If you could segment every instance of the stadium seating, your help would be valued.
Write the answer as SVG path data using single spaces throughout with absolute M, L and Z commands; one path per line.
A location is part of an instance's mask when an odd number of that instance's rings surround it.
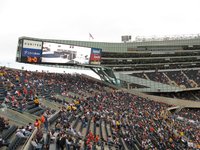
M 17 126 L 13 125 L 11 127 L 4 132 L 2 133 L 2 137 L 4 140 L 8 140 L 9 137 L 17 130 Z
M 197 83 L 197 86 L 200 87 L 200 71 L 198 70 L 184 70 L 186 71 L 182 71 L 187 75 L 187 77 Z
M 181 124 L 178 115 L 171 116 L 166 113 L 167 108 L 172 106 L 166 104 L 153 101 L 149 99 L 125 92 L 121 90 L 113 89 L 108 90 L 109 88 L 96 81 L 94 81 L 80 75 L 46 73 L 32 72 L 8 69 L 4 70 L 9 74 L 4 76 L 16 86 L 12 89 L 8 91 L 8 98 L 12 104 L 12 96 L 14 96 L 14 102 L 23 101 L 27 97 L 26 101 L 23 102 L 25 109 L 23 110 L 33 114 L 41 115 L 47 108 L 43 107 L 35 107 L 33 100 L 34 95 L 44 98 L 50 101 L 55 101 L 59 103 L 64 104 L 60 112 L 55 115 L 54 117 L 49 119 L 50 128 L 55 130 L 55 127 L 60 130 L 57 137 L 61 136 L 61 138 L 71 138 L 75 142 L 70 146 L 76 146 L 78 145 L 85 149 L 90 147 L 93 149 L 104 147 L 104 149 L 120 149 L 118 148 L 127 149 L 151 149 L 155 148 L 162 149 L 174 149 L 175 144 L 178 149 L 185 149 L 184 142 L 180 142 L 183 138 L 190 139 L 192 135 L 192 142 L 197 145 L 199 141 L 198 137 L 199 133 L 196 126 L 192 126 L 193 128 L 194 134 L 184 130 L 191 125 L 187 123 Z M 189 115 L 196 116 L 188 119 L 194 119 L 199 121 L 199 112 L 187 110 L 188 114 L 187 116 L 180 113 L 179 117 L 188 118 Z M 67 102 L 56 97 L 56 94 L 61 94 L 63 93 L 69 97 L 70 95 L 70 100 Z M 16 148 L 16 145 L 20 145 L 17 139 L 12 142 L 10 149 Z M 33 92 L 27 95 L 23 90 L 22 85 Z M 170 73 L 165 73 L 170 77 L 180 84 Z M 153 75 L 148 73 L 146 74 L 150 79 L 154 80 Z M 99 138 L 97 143 L 94 139 L 97 134 Z M 54 81 L 60 85 L 53 86 Z M 174 122 L 174 125 L 171 129 L 170 125 Z M 177 75 L 181 75 L 181 73 L 176 71 Z M 190 86 L 184 83 L 184 86 L 188 87 Z M 181 132 L 185 132 L 183 137 Z M 183 78 L 181 78 L 185 82 L 187 81 Z M 62 132 L 66 130 L 70 132 Z M 21 96 L 19 93 L 20 90 Z
M 26 140 L 25 138 L 15 137 L 13 141 L 9 144 L 8 149 L 9 150 L 16 150 L 19 146 L 24 144 Z
M 198 70 L 185 70 L 177 71 L 171 70 L 173 71 L 163 71 L 157 72 L 159 71 L 147 72 L 137 73 L 133 73 L 130 75 L 135 76 L 141 78 L 158 82 L 165 84 L 173 85 L 174 86 L 178 86 L 185 89 L 186 88 L 195 88 L 200 86 L 200 77 L 198 73 Z

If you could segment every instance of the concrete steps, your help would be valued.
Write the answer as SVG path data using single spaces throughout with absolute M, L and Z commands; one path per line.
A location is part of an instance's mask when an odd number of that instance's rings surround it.
M 42 104 L 49 108 L 53 109 L 57 111 L 58 111 L 60 106 L 60 109 L 63 105 L 55 102 L 44 99 L 42 99 L 41 102 Z
M 31 122 L 32 123 L 34 122 L 37 117 L 26 112 L 20 113 L 11 109 L 6 109 L 6 111 L 5 109 L 3 113 L 1 109 L 0 115 L 1 114 L 2 114 L 12 122 L 15 124 L 22 126 L 24 126 Z

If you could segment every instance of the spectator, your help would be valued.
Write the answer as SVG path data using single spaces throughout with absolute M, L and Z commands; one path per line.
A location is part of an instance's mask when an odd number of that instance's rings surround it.
M 19 128 L 16 133 L 16 136 L 20 138 L 26 138 L 29 137 L 25 135 L 22 129 L 23 128 Z
M 49 115 L 49 111 L 47 109 L 42 116 L 45 117 L 41 120 L 44 120 L 44 126 L 47 133 L 48 130 L 48 123 L 49 125 L 48 121 Z
M 39 107 L 39 99 L 36 97 L 35 96 L 34 103 L 36 107 Z
M 41 125 L 41 120 L 40 119 L 36 119 L 34 125 L 35 127 L 39 129 Z
M 43 149 L 43 145 L 42 144 L 38 142 L 36 138 L 32 138 L 34 139 L 31 141 L 31 143 L 34 148 L 34 150 L 42 150 Z

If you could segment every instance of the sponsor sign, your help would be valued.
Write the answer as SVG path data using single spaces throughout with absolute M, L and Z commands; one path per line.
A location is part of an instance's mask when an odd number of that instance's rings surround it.
M 35 57 L 41 57 L 42 53 L 43 52 L 39 49 L 23 48 L 22 51 L 22 57 L 28 57 L 26 56 Z
M 98 48 L 91 48 L 91 53 L 90 60 L 90 64 L 92 64 L 99 65 L 101 60 L 101 52 L 102 50 Z
M 42 42 L 40 41 L 24 40 L 23 43 L 23 48 L 29 48 L 34 49 L 38 49 L 42 50 Z

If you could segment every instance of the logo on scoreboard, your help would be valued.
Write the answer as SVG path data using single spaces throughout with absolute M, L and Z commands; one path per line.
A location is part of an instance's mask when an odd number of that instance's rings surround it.
M 42 51 L 38 49 L 24 48 L 23 48 L 22 52 L 22 56 L 25 57 L 29 56 L 32 57 L 41 57 L 42 53 Z

